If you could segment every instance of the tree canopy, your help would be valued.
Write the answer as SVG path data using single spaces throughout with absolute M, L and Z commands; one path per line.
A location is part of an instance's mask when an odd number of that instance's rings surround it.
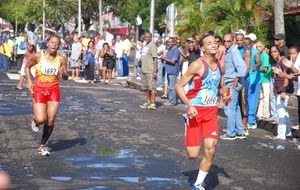
M 166 0 L 155 0 L 155 28 L 160 34 L 166 31 L 166 9 L 169 4 L 175 3 L 177 7 L 178 13 L 176 20 L 177 24 L 175 28 L 176 32 L 181 36 L 190 36 L 194 33 L 200 34 L 209 30 L 214 30 L 220 35 L 240 29 L 244 29 L 247 33 L 254 32 L 258 37 L 264 41 L 269 37 L 267 33 L 273 32 L 273 22 L 272 17 L 274 8 L 274 4 L 273 0 L 268 0 L 264 1 L 258 0 Z M 19 24 L 32 23 L 37 26 L 42 23 L 42 12 L 43 8 L 42 4 L 43 0 L 0 0 L 0 16 L 13 24 L 17 20 Z M 139 15 L 144 23 L 140 26 L 141 32 L 149 30 L 150 20 L 150 0 L 103 0 L 103 8 L 104 12 L 108 10 L 114 13 L 114 15 L 119 16 L 123 22 L 126 21 L 133 25 L 137 24 L 135 18 Z M 47 26 L 57 29 L 64 26 L 64 22 L 73 19 L 77 25 L 77 12 L 78 0 L 46 0 L 46 14 Z M 94 23 L 98 23 L 99 12 L 98 9 L 99 0 L 82 0 L 82 18 L 85 31 Z M 291 20 L 288 24 L 293 23 L 299 19 Z M 268 22 L 264 18 L 269 18 Z

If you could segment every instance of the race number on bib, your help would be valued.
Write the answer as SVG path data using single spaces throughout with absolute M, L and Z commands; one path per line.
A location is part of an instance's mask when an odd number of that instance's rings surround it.
M 57 75 L 59 70 L 58 66 L 54 64 L 42 64 L 41 66 L 42 72 L 43 74 L 48 75 Z
M 206 96 L 204 100 L 204 103 L 208 105 L 217 105 L 217 103 L 218 97 Z

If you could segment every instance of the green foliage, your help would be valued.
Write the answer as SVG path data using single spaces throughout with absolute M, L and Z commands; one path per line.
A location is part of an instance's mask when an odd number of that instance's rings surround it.
M 121 19 L 125 21 L 125 20 L 129 22 L 130 24 L 135 25 L 136 21 L 135 20 L 138 14 L 140 16 L 143 22 L 141 26 L 140 25 L 141 31 L 141 32 L 146 31 L 148 31 L 150 26 L 150 5 L 151 1 L 139 0 L 128 0 L 126 4 L 122 7 L 119 8 L 121 9 L 117 12 Z M 155 29 L 160 33 L 164 32 L 166 27 L 165 23 L 166 13 L 166 7 L 173 2 L 171 1 L 173 0 L 156 0 L 155 3 Z
M 199 1 L 195 0 L 187 0 L 183 3 L 177 3 L 179 12 L 178 15 L 178 25 L 176 26 L 176 30 L 179 36 L 193 36 L 191 35 L 195 33 L 197 34 L 201 34 L 207 31 L 213 27 L 212 22 L 210 22 L 211 18 L 211 17 L 205 14 L 207 12 L 201 12 L 200 9 L 200 5 Z
M 268 25 L 265 24 L 262 19 L 264 15 L 263 15 L 269 8 L 269 4 L 267 1 L 251 0 L 220 0 L 216 1 L 210 0 L 202 0 L 204 10 L 200 11 L 200 1 L 194 0 L 186 0 L 183 4 L 179 5 L 179 18 L 180 22 L 176 29 L 178 34 L 185 35 L 189 35 L 195 32 L 201 34 L 209 30 L 214 30 L 220 35 L 237 31 L 239 29 L 243 29 L 248 33 L 253 32 L 257 35 L 260 40 L 266 41 L 266 36 L 268 29 Z
M 13 23 L 17 20 L 19 24 L 33 23 L 37 25 L 42 24 L 43 0 L 0 0 L 0 16 L 9 21 Z M 46 4 L 45 8 L 47 25 L 48 26 L 57 28 L 57 26 L 61 26 L 64 22 L 73 18 L 77 19 L 78 9 L 78 0 L 45 0 Z M 84 23 L 88 28 L 90 25 L 90 20 L 98 20 L 99 13 L 98 8 L 99 0 L 82 0 L 82 18 Z M 112 11 L 121 6 L 128 1 L 126 0 L 120 1 L 116 0 L 103 0 L 103 8 L 110 6 Z

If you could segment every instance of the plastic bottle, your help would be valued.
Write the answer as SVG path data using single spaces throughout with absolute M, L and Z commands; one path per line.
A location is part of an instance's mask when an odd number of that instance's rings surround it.
M 230 96 L 230 88 L 228 87 L 225 93 L 225 96 L 228 97 Z M 225 106 L 228 106 L 228 102 L 229 101 L 225 102 Z

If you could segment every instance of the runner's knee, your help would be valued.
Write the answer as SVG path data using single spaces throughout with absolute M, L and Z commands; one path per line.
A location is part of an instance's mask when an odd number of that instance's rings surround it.
M 197 159 L 199 156 L 199 154 L 191 153 L 187 153 L 188 158 L 191 159 Z
M 35 118 L 34 119 L 37 124 L 42 124 L 46 122 L 46 117 L 40 116 L 35 116 Z

